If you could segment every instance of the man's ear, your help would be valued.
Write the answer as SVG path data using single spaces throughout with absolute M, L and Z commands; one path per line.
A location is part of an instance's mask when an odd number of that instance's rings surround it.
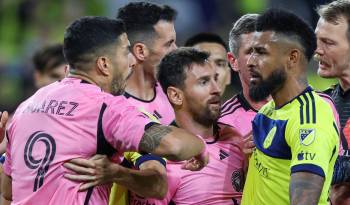
M 170 102 L 172 104 L 176 106 L 181 106 L 183 103 L 183 97 L 184 99 L 183 92 L 179 89 L 175 87 L 171 86 L 167 88 L 167 95 Z
M 296 67 L 300 62 L 302 59 L 301 60 L 302 55 L 300 51 L 297 49 L 292 49 L 289 53 L 289 57 L 287 62 L 288 66 L 287 67 L 288 69 Z
M 227 54 L 227 58 L 230 65 L 233 70 L 233 71 L 238 72 L 239 72 L 239 70 L 237 60 L 233 53 L 232 52 L 228 52 Z
M 111 67 L 111 63 L 109 58 L 105 56 L 100 56 L 99 58 L 98 56 L 96 63 L 98 71 L 99 72 L 103 75 L 105 76 L 109 76 L 111 74 L 110 67 Z
M 142 43 L 137 43 L 132 46 L 132 52 L 134 55 L 136 60 L 139 61 L 145 61 L 146 57 L 147 58 L 149 51 L 146 45 Z

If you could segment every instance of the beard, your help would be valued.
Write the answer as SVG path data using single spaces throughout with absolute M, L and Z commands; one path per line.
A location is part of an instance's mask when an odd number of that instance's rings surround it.
M 197 112 L 192 112 L 193 118 L 193 120 L 206 127 L 209 127 L 213 125 L 218 119 L 220 115 L 220 109 L 216 110 L 210 109 L 208 104 L 204 109 L 201 109 Z
M 122 79 L 117 79 L 117 78 L 112 80 L 111 89 L 111 94 L 115 96 L 119 96 L 124 94 L 125 93 L 125 89 L 126 81 Z
M 270 95 L 281 87 L 284 83 L 286 81 L 287 75 L 283 68 L 281 68 L 274 71 L 269 75 L 267 79 L 264 80 L 261 78 L 260 82 L 252 83 L 249 84 L 249 95 L 252 100 L 256 102 L 257 102 L 261 101 L 265 99 Z
M 116 75 L 113 79 L 111 85 L 111 90 L 112 95 L 117 96 L 124 95 L 125 91 L 125 88 L 128 80 L 132 74 L 133 72 L 133 70 L 130 70 L 130 71 L 126 78 L 125 78 L 121 75 Z

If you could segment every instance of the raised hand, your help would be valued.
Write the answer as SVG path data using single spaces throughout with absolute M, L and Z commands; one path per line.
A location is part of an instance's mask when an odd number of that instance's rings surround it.
M 243 150 L 244 154 L 248 155 L 249 156 L 251 155 L 255 147 L 255 144 L 253 140 L 253 135 L 251 130 L 247 135 L 244 136 L 243 141 Z

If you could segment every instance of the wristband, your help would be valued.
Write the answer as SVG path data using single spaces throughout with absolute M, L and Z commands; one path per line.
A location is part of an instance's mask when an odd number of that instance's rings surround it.
M 166 167 L 166 163 L 164 159 L 156 155 L 150 154 L 145 154 L 147 155 L 143 155 L 139 157 L 136 161 L 135 165 L 139 170 L 139 166 L 143 163 L 150 160 L 155 160 L 159 162 L 165 167 Z

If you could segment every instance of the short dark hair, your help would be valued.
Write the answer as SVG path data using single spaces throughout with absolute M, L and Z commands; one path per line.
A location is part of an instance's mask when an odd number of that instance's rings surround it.
M 50 71 L 58 66 L 65 64 L 66 64 L 66 61 L 63 54 L 63 45 L 61 44 L 52 44 L 54 45 L 49 45 L 42 48 L 36 51 L 32 58 L 35 70 L 36 70 L 41 73 L 44 73 Z
M 259 15 L 257 14 L 245 14 L 234 23 L 229 35 L 229 46 L 230 50 L 235 56 L 237 58 L 239 53 L 239 49 L 241 45 L 241 35 L 251 33 L 255 31 L 256 22 Z
M 339 19 L 342 17 L 346 19 L 348 27 L 347 34 L 348 41 L 350 42 L 350 1 L 348 0 L 337 0 L 325 5 L 320 6 L 317 10 L 319 15 L 328 22 L 335 24 L 338 24 Z
M 154 36 L 155 31 L 153 26 L 157 24 L 161 19 L 168 22 L 172 22 L 176 19 L 177 13 L 174 9 L 167 5 L 160 5 L 152 3 L 146 2 L 133 2 L 126 5 L 118 10 L 117 18 L 122 19 L 125 23 L 126 27 L 126 31 L 131 44 L 135 44 L 136 42 L 140 42 L 144 43 L 150 39 Z
M 218 35 L 213 33 L 208 33 L 202 32 L 204 33 L 199 33 L 191 37 L 185 42 L 185 46 L 188 47 L 192 47 L 198 44 L 203 43 L 216 43 L 222 45 L 226 50 L 228 49 L 226 44 L 222 38 Z
M 76 66 L 80 63 L 85 63 L 93 61 L 90 56 L 87 56 L 87 54 L 92 54 L 97 55 L 102 49 L 113 45 L 118 42 L 119 36 L 125 32 L 124 23 L 120 20 L 111 19 L 104 17 L 97 17 L 83 17 L 73 22 L 66 30 L 64 37 L 64 42 L 63 49 L 64 55 L 70 66 L 70 69 L 85 69 L 78 66 Z
M 180 88 L 184 88 L 184 82 L 186 78 L 186 71 L 190 69 L 192 64 L 204 64 L 207 60 L 209 56 L 209 53 L 197 50 L 193 48 L 187 47 L 182 47 L 168 53 L 161 61 L 159 65 L 158 76 L 158 80 L 164 92 L 166 93 L 169 86 L 172 86 Z
M 316 38 L 315 34 L 313 30 L 306 22 L 296 15 L 290 12 L 284 10 L 278 9 L 269 9 L 258 17 L 256 27 L 256 31 L 260 32 L 267 31 L 272 31 L 278 34 L 282 34 L 283 36 L 300 44 L 303 49 L 303 52 L 308 61 L 312 58 L 317 45 L 316 42 Z

